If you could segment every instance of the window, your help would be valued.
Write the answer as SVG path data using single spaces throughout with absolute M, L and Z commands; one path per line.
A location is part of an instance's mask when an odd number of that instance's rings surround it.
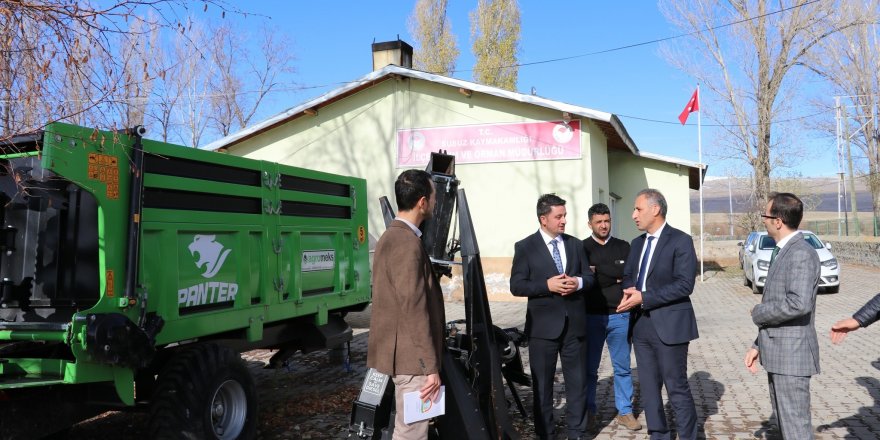
M 824 245 L 818 237 L 812 234 L 803 234 L 804 236 L 805 241 L 809 244 L 815 249 L 820 249 L 824 248 Z
M 774 239 L 768 235 L 763 235 L 765 236 L 762 236 L 759 244 L 759 248 L 762 249 L 773 249 L 776 245 L 776 243 Z

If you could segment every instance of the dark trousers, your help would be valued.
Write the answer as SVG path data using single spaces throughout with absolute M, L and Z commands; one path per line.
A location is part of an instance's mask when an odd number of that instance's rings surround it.
M 697 439 L 697 416 L 694 401 L 689 388 L 687 368 L 687 356 L 689 343 L 670 345 L 664 344 L 658 336 L 650 317 L 642 314 L 637 320 L 633 330 L 633 347 L 637 362 L 641 401 L 649 434 L 651 439 L 670 439 L 671 435 L 664 411 L 661 393 L 661 387 L 665 386 L 675 417 L 679 440 Z
M 555 424 L 553 412 L 553 383 L 556 371 L 557 358 L 561 358 L 566 398 L 566 412 L 567 436 L 572 437 L 584 436 L 586 426 L 586 371 L 585 367 L 586 351 L 586 341 L 584 337 L 571 336 L 567 325 L 560 338 L 550 340 L 533 337 L 529 339 L 529 360 L 533 390 L 533 402 L 535 425 L 537 437 L 541 439 L 553 439 Z

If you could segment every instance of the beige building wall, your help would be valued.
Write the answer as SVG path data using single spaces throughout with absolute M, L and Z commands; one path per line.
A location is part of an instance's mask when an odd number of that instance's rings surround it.
M 231 146 L 229 153 L 327 172 L 366 178 L 368 187 L 369 233 L 376 240 L 385 229 L 378 202 L 379 196 L 388 196 L 394 205 L 393 183 L 402 168 L 397 168 L 397 130 L 405 129 L 467 125 L 561 120 L 560 111 L 475 92 L 469 98 L 454 87 L 419 79 L 402 78 L 387 80 L 332 103 L 323 104 L 315 116 L 302 115 Z M 587 210 L 593 203 L 604 202 L 614 209 L 614 235 L 629 241 L 638 234 L 630 217 L 634 195 L 647 186 L 662 189 L 670 204 L 669 223 L 689 233 L 688 170 L 666 162 L 635 156 L 630 151 L 608 150 L 605 134 L 591 119 L 581 118 L 581 158 L 569 160 L 514 162 L 457 165 L 456 172 L 466 193 L 481 253 L 487 290 L 490 300 L 510 300 L 509 275 L 515 242 L 538 230 L 539 226 L 535 211 L 536 200 L 541 194 L 552 192 L 568 200 L 568 233 L 582 239 L 588 235 Z M 443 278 L 444 290 L 454 297 L 461 297 L 461 275 L 455 267 L 452 279 Z M 622 200 L 614 200 L 612 193 L 621 196 Z
M 609 171 L 612 191 L 622 197 L 616 204 L 613 226 L 617 237 L 630 241 L 640 233 L 631 218 L 636 194 L 642 189 L 653 188 L 660 190 L 664 195 L 668 203 L 667 224 L 691 234 L 690 225 L 689 179 L 687 167 L 625 153 L 613 151 L 609 153 Z
M 401 129 L 480 124 L 560 120 L 563 116 L 557 111 L 479 93 L 467 97 L 450 86 L 413 79 L 387 81 L 319 109 L 317 116 L 303 116 L 234 145 L 229 150 L 233 154 L 334 173 L 367 178 L 370 215 L 369 231 L 376 238 L 385 230 L 377 198 L 386 194 L 394 204 L 393 181 L 404 168 L 397 168 L 396 132 Z M 587 236 L 586 211 L 595 200 L 607 201 L 609 189 L 605 137 L 597 126 L 587 119 L 581 119 L 582 160 L 513 162 L 457 165 L 456 173 L 467 196 L 482 255 L 488 257 L 512 257 L 514 242 L 539 229 L 534 205 L 542 193 L 554 192 L 568 201 L 569 233 L 579 237 Z

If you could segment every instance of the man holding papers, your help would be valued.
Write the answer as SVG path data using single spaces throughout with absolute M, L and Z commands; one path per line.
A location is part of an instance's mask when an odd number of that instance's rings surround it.
M 430 174 L 420 170 L 407 170 L 400 175 L 395 184 L 395 191 L 398 213 L 377 243 L 372 271 L 373 295 L 368 349 L 367 366 L 391 377 L 395 387 L 396 414 L 393 439 L 428 439 L 428 419 L 406 424 L 404 418 L 404 394 L 417 391 L 422 401 L 438 402 L 441 388 L 440 373 L 445 321 L 445 313 L 442 292 L 428 255 L 421 244 L 419 225 L 432 215 L 435 203 L 435 190 Z

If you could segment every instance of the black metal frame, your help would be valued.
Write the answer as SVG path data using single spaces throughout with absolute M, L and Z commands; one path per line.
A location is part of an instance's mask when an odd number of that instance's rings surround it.
M 528 417 L 514 384 L 531 385 L 530 377 L 524 371 L 519 349 L 525 340 L 523 333 L 516 328 L 502 329 L 493 324 L 476 236 L 464 189 L 459 189 L 454 170 L 454 157 L 443 153 L 433 153 L 427 169 L 434 179 L 437 198 L 433 218 L 422 225 L 423 244 L 431 257 L 437 276 L 451 275 L 454 255 L 460 251 L 464 290 L 466 319 L 447 323 L 446 346 L 443 351 L 441 380 L 446 387 L 446 414 L 435 419 L 433 437 L 444 439 L 519 439 L 513 427 L 504 390 L 504 380 L 522 417 Z M 365 391 L 375 386 L 377 372 L 371 370 L 365 380 L 360 397 L 353 404 L 350 428 L 350 434 L 363 439 L 390 439 L 393 431 L 393 384 L 386 379 L 382 387 L 371 394 Z M 447 243 L 448 233 L 457 204 L 460 237 Z M 387 227 L 394 217 L 391 205 L 386 197 L 381 197 L 380 204 Z M 458 326 L 463 323 L 466 328 L 462 331 Z

